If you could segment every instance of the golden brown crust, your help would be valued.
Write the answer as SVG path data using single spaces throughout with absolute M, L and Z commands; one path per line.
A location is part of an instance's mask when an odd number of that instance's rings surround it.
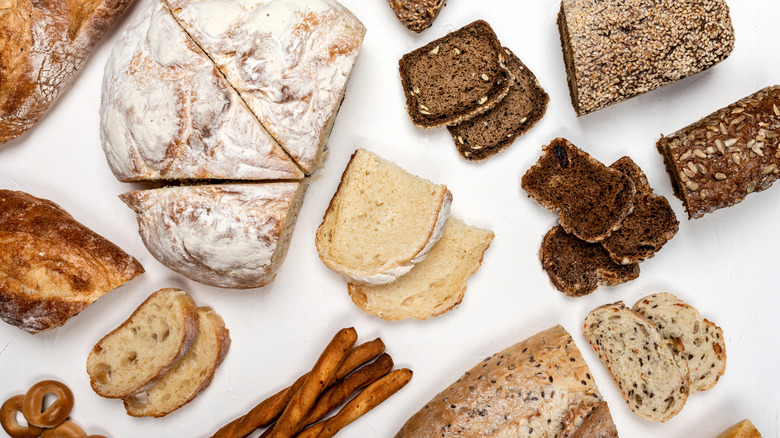
M 745 419 L 726 430 L 717 436 L 716 438 L 762 438 L 762 436 L 749 419 Z

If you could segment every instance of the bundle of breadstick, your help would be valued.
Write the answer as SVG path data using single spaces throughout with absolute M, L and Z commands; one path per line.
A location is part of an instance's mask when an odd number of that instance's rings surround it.
M 354 328 L 346 328 L 339 331 L 325 349 L 310 372 L 301 376 L 293 384 L 261 402 L 246 414 L 221 428 L 210 438 L 245 438 L 259 428 L 268 427 L 260 437 L 281 438 L 301 437 L 312 438 L 332 437 L 339 431 L 384 401 L 408 383 L 412 376 L 412 371 L 408 369 L 391 370 L 393 366 L 392 358 L 384 352 L 385 344 L 378 338 L 353 348 L 358 336 Z M 325 416 L 350 398 L 354 393 L 358 393 L 334 415 L 322 421 Z

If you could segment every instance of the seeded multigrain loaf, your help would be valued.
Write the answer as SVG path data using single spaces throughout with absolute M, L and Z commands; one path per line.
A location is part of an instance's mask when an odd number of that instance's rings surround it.
M 633 310 L 639 313 L 652 322 L 665 339 L 682 343 L 684 350 L 684 357 L 688 364 L 690 375 L 691 391 L 704 391 L 713 387 L 724 373 L 726 366 L 726 352 L 722 329 L 710 321 L 702 317 L 698 310 L 671 294 L 661 293 L 642 298 L 633 306 Z
M 688 366 L 680 353 L 682 346 L 664 339 L 651 322 L 638 313 L 628 308 L 621 302 L 600 306 L 588 314 L 584 323 L 583 334 L 604 364 L 618 386 L 629 408 L 640 417 L 649 421 L 664 422 L 676 415 L 682 409 L 690 392 L 689 373 Z
M 742 201 L 748 194 L 769 188 L 780 174 L 780 86 L 769 86 L 705 117 L 701 120 L 660 139 L 657 143 L 658 150 L 663 156 L 676 196 L 681 199 L 688 213 L 689 219 L 698 218 L 717 209 L 734 205 Z
M 506 64 L 513 77 L 509 93 L 489 111 L 448 128 L 462 157 L 470 161 L 481 161 L 504 150 L 513 143 L 515 139 L 533 127 L 544 115 L 550 98 L 540 85 L 534 74 L 507 48 L 503 48 L 509 60 Z
M 726 430 L 717 436 L 716 438 L 762 438 L 762 436 L 749 419 L 745 419 Z
M 498 39 L 486 21 L 478 20 L 403 56 L 399 63 L 399 70 L 406 99 L 407 110 L 414 124 L 424 128 L 456 124 L 488 110 L 497 104 L 509 91 L 512 81 L 511 74 L 505 65 L 507 57 Z
M 561 326 L 556 326 L 537 334 L 484 360 L 439 394 L 406 422 L 402 429 L 396 434 L 396 438 L 434 438 L 445 437 L 474 438 L 487 436 L 544 438 L 553 436 L 614 438 L 618 436 L 607 407 L 600 394 L 588 367 L 571 337 Z M 581 428 L 583 432 L 590 430 L 592 434 L 578 432 Z
M 734 33 L 726 0 L 714 0 L 703 2 L 699 0 L 562 0 L 558 19 L 558 24 L 572 102 L 578 115 L 583 115 L 676 81 L 709 68 L 728 57 L 734 46 Z
M 521 182 L 522 188 L 535 200 L 543 206 L 560 214 L 560 225 L 567 231 L 588 242 L 601 241 L 610 235 L 613 230 L 619 228 L 624 218 L 632 211 L 636 189 L 631 179 L 618 170 L 610 169 L 565 139 L 557 138 L 543 148 L 544 154 L 524 175 Z
M 438 15 L 444 5 L 445 0 L 389 0 L 390 5 L 401 23 L 409 29 L 415 32 L 421 32 L 430 26 Z

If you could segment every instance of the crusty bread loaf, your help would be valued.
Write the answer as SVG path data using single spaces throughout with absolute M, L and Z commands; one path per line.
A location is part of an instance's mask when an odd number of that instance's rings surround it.
M 731 427 L 726 430 L 717 436 L 716 438 L 762 438 L 762 436 L 749 419 L 745 419 Z
M 559 325 L 537 334 L 484 360 L 439 394 L 408 420 L 395 438 L 432 438 L 446 437 L 473 438 L 489 436 L 543 438 L 558 436 L 566 429 L 569 436 L 575 437 L 577 428 L 592 428 L 599 433 L 598 437 L 616 438 L 617 434 L 607 408 L 584 360 L 570 335 Z M 594 409 L 598 411 L 598 427 L 584 420 Z
M 93 390 L 101 396 L 111 398 L 122 398 L 143 391 L 151 386 L 180 360 L 192 346 L 198 334 L 198 326 L 195 305 L 187 293 L 177 289 L 162 289 L 149 296 L 125 322 L 101 339 L 90 352 L 87 361 L 87 370 Z
M 54 1 L 15 0 L 0 3 L 0 93 L 0 144 L 22 135 L 38 121 L 75 77 L 78 71 L 97 43 L 116 20 L 120 17 L 132 0 L 88 0 Z
M 317 232 L 315 241 L 320 258 L 328 267 L 354 283 L 385 284 L 393 281 L 410 270 L 414 264 L 422 261 L 441 236 L 448 218 L 452 196 L 446 186 L 438 185 L 409 173 L 391 161 L 383 159 L 364 149 L 358 149 L 352 156 L 342 176 L 340 184 L 329 205 Z
M 444 5 L 444 0 L 389 0 L 390 5 L 401 23 L 409 29 L 415 32 L 421 32 L 430 26 L 438 15 Z
M 494 236 L 493 232 L 468 225 L 459 219 L 450 216 L 441 238 L 433 247 L 425 259 L 416 265 L 407 273 L 392 283 L 381 285 L 366 285 L 349 283 L 348 292 L 354 303 L 364 311 L 386 320 L 399 320 L 409 318 L 424 319 L 442 314 L 450 310 L 460 303 L 465 293 L 467 279 L 480 267 L 483 257 Z
M 0 190 L 0 317 L 6 322 L 29 332 L 34 333 L 60 326 L 105 294 L 144 272 L 138 261 L 115 245 L 78 222 L 55 203 L 18 191 Z
M 726 352 L 722 329 L 700 315 L 698 310 L 671 294 L 662 293 L 652 295 L 642 298 L 634 304 L 633 309 L 655 324 L 660 334 L 666 339 L 682 343 L 684 350 L 684 357 L 688 364 L 690 375 L 691 391 L 703 391 L 712 388 L 724 373 L 726 366 Z
M 562 438 L 615 438 L 618 436 L 616 427 L 612 420 L 610 412 L 606 401 L 594 403 L 588 403 L 584 402 L 580 404 L 581 409 L 572 409 L 562 421 L 564 425 L 564 429 L 559 436 Z
M 123 399 L 125 408 L 128 414 L 135 417 L 162 417 L 178 409 L 188 403 L 209 386 L 216 370 L 226 356 L 231 343 L 229 332 L 220 316 L 208 307 L 197 308 L 198 334 L 195 341 L 185 355 L 151 387 L 144 391 L 130 396 Z
M 607 368 L 620 390 L 630 409 L 641 418 L 651 421 L 664 422 L 676 415 L 683 407 L 690 392 L 689 373 L 687 364 L 680 353 L 683 347 L 664 339 L 653 324 L 638 313 L 628 308 L 621 302 L 600 306 L 588 314 L 584 323 L 583 334 Z

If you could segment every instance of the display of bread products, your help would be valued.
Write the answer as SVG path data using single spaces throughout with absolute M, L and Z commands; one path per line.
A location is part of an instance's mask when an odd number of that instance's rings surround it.
M 32 438 L 82 437 L 342 438 L 407 437 L 651 438 L 780 437 L 780 394 L 775 383 L 780 354 L 771 339 L 780 329 L 776 286 L 778 191 L 769 189 L 780 174 L 780 63 L 776 51 L 779 4 L 773 0 L 586 0 L 469 2 L 461 0 L 0 0 L 0 377 L 0 436 Z

